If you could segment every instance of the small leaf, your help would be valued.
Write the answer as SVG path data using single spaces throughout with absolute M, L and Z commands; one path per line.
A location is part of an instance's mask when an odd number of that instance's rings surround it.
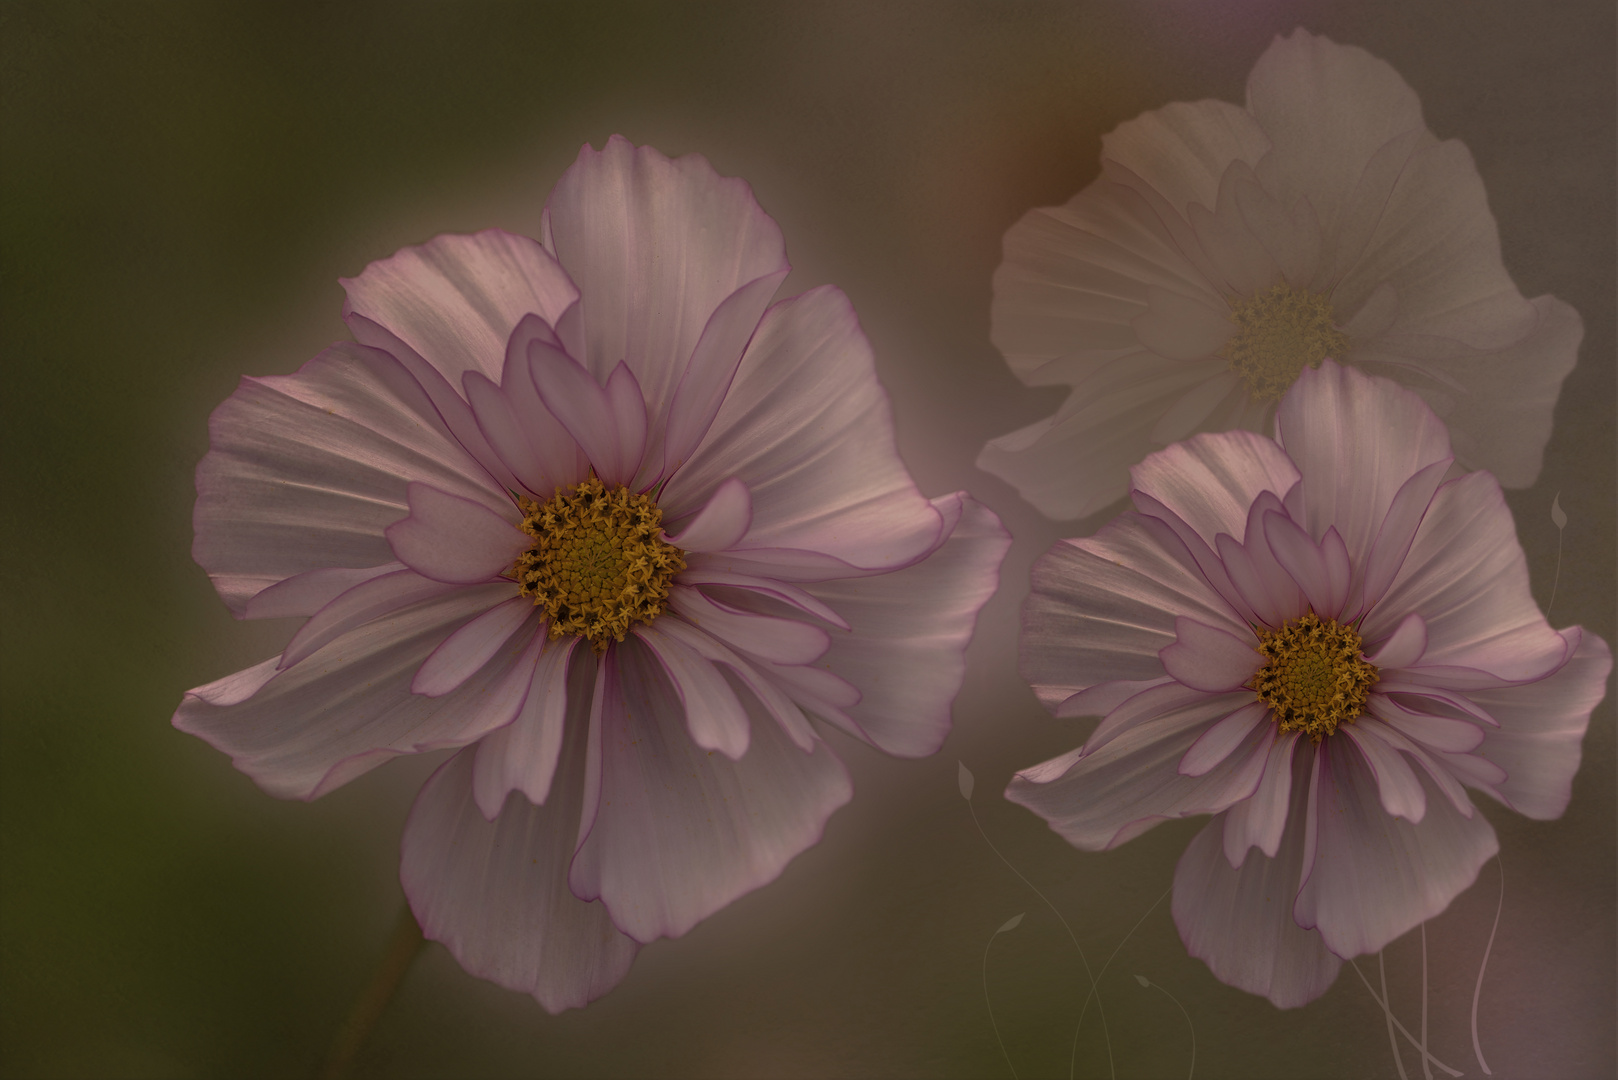
M 996 935 L 1015 929 L 1020 923 L 1024 917 L 1024 913 L 1021 913 L 1011 918 L 996 931 Z
M 1144 988 L 1149 988 L 1151 984 L 1147 978 L 1138 974 L 1134 975 L 1134 977 L 1137 982 Z
M 1554 524 L 1561 530 L 1565 528 L 1568 522 L 1567 516 L 1560 506 L 1559 497 L 1559 492 L 1556 493 L 1551 509 L 1551 517 Z
M 970 800 L 974 789 L 974 777 L 964 764 L 958 761 L 958 782 L 960 793 L 964 799 Z

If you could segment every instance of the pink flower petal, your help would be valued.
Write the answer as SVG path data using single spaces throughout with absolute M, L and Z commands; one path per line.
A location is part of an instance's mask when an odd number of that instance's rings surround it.
M 1498 794 L 1509 806 L 1534 819 L 1559 818 L 1570 800 L 1572 779 L 1580 762 L 1581 746 L 1593 708 L 1604 698 L 1613 660 L 1607 642 L 1575 626 L 1560 633 L 1567 643 L 1570 658 L 1564 665 L 1537 682 L 1515 687 L 1476 691 L 1469 696 L 1499 720 L 1499 728 L 1486 731 L 1478 755 L 1502 767 L 1508 775 L 1497 787 Z
M 584 351 L 577 356 L 599 380 L 622 360 L 635 375 L 652 417 L 667 417 L 678 384 L 714 312 L 743 285 L 788 269 L 779 227 L 759 207 L 745 181 L 719 177 L 704 158 L 694 154 L 671 160 L 649 147 L 637 147 L 614 135 L 599 153 L 587 145 L 554 188 L 547 203 L 545 243 L 580 289 Z
M 1242 637 L 1180 615 L 1175 620 L 1176 641 L 1159 651 L 1164 670 L 1182 684 L 1207 693 L 1223 693 L 1241 688 L 1266 662 L 1256 650 L 1251 633 Z
M 665 475 L 674 473 L 687 460 L 706 434 L 729 389 L 746 348 L 752 338 L 767 307 L 788 272 L 784 268 L 743 285 L 721 303 L 710 318 L 674 394 L 667 420 L 664 460 Z
M 1354 567 L 1363 567 L 1397 493 L 1405 483 L 1423 469 L 1451 456 L 1445 427 L 1419 397 L 1388 380 L 1375 378 L 1327 360 L 1317 368 L 1305 369 L 1280 404 L 1277 416 L 1278 438 L 1303 477 L 1300 509 L 1291 516 L 1314 537 L 1323 537 L 1328 528 L 1338 529 Z
M 1100 850 L 1120 844 L 1160 821 L 1200 813 L 1216 813 L 1251 795 L 1261 776 L 1250 760 L 1262 741 L 1266 751 L 1273 731 L 1256 727 L 1240 748 L 1201 777 L 1180 776 L 1176 767 L 1192 744 L 1209 726 L 1250 702 L 1250 695 L 1199 696 L 1195 701 L 1123 732 L 1103 746 L 1080 757 L 1059 759 L 1067 766 L 1057 770 L 1053 761 L 1015 775 L 1005 796 L 1041 816 L 1070 843 L 1085 850 Z M 1259 751 L 1257 764 L 1261 768 L 1265 753 Z
M 738 479 L 732 478 L 723 482 L 697 513 L 682 525 L 679 533 L 668 537 L 669 542 L 686 552 L 722 551 L 734 546 L 746 535 L 752 520 L 751 498 L 745 483 Z
M 1421 666 L 1443 665 L 1476 669 L 1510 681 L 1538 678 L 1561 663 L 1567 649 L 1562 639 L 1546 622 L 1530 592 L 1525 559 L 1516 538 L 1514 522 L 1497 483 L 1485 473 L 1473 473 L 1440 486 L 1391 587 L 1364 621 L 1363 634 L 1372 641 L 1390 634 L 1407 612 L 1419 612 L 1425 620 L 1428 641 Z
M 687 737 L 681 703 L 653 660 L 633 637 L 608 653 L 606 693 L 600 713 L 600 796 L 595 818 L 571 865 L 570 882 L 575 895 L 601 898 L 619 929 L 641 942 L 682 935 L 704 917 L 778 876 L 792 857 L 818 841 L 826 818 L 852 796 L 847 772 L 825 744 L 817 744 L 813 754 L 805 754 L 772 724 L 755 724 L 747 755 L 736 761 L 698 749 Z
M 242 617 L 249 619 L 311 616 L 348 590 L 367 581 L 404 569 L 403 563 L 392 561 L 378 566 L 358 569 L 330 568 L 307 571 L 285 579 L 254 595 L 245 606 Z
M 1429 714 L 1406 709 L 1386 693 L 1373 693 L 1368 698 L 1366 711 L 1414 741 L 1438 752 L 1465 753 L 1477 748 L 1484 739 L 1484 731 L 1479 725 L 1463 719 Z
M 945 542 L 921 563 L 879 577 L 806 586 L 813 595 L 842 614 L 851 629 L 830 631 L 831 645 L 817 664 L 861 689 L 861 700 L 846 711 L 875 745 L 891 754 L 910 758 L 935 752 L 949 731 L 952 704 L 965 673 L 965 652 L 980 610 L 999 585 L 999 568 L 1012 539 L 993 512 L 962 493 L 934 500 L 941 513 L 958 520 Z
M 454 692 L 438 699 L 409 693 L 409 684 L 420 664 L 453 629 L 507 597 L 510 585 L 466 587 L 370 621 L 331 642 L 308 659 L 281 672 L 245 701 L 224 708 L 191 694 L 184 699 L 172 720 L 177 728 L 200 737 L 232 757 L 235 765 L 271 794 L 285 798 L 315 798 L 398 754 L 471 742 L 491 729 L 484 702 L 522 652 L 527 641 L 509 643 L 504 661 L 490 663 Z
M 251 698 L 279 672 L 279 657 L 273 657 L 265 661 L 186 692 L 187 697 L 193 697 L 209 705 L 224 707 L 238 704 Z
M 1274 440 L 1249 432 L 1233 432 L 1200 435 L 1152 454 L 1131 470 L 1133 491 L 1148 495 L 1175 513 L 1210 546 L 1221 532 L 1239 540 L 1245 534 L 1250 507 L 1261 492 L 1268 491 L 1283 497 L 1299 480 L 1299 471 Z
M 688 563 L 688 567 L 675 578 L 680 584 L 695 586 L 708 585 L 728 589 L 739 589 L 767 596 L 785 603 L 804 613 L 823 619 L 840 629 L 849 630 L 847 622 L 835 611 L 823 602 L 801 588 L 778 580 L 706 566 L 693 567 Z
M 709 661 L 675 637 L 661 632 L 653 625 L 637 625 L 635 633 L 661 663 L 682 705 L 687 730 L 692 741 L 703 750 L 718 751 L 733 760 L 741 758 L 749 746 L 749 721 L 745 710 L 734 692 L 717 669 Z
M 1346 573 L 1336 580 L 1334 571 L 1347 569 L 1346 562 L 1338 564 L 1328 558 L 1322 545 L 1316 545 L 1306 532 L 1283 513 L 1269 511 L 1262 516 L 1262 534 L 1270 553 L 1297 585 L 1315 613 L 1325 618 L 1335 618 L 1340 615 L 1349 582 Z
M 517 557 L 532 544 L 532 540 L 505 518 L 468 499 L 446 493 L 423 483 L 412 483 L 407 488 L 410 515 L 386 528 L 385 534 L 395 557 L 417 573 L 443 583 L 470 584 L 488 581 L 511 569 Z
M 1223 847 L 1226 858 L 1232 869 L 1241 867 L 1251 848 L 1257 846 L 1267 859 L 1276 859 L 1288 820 L 1296 769 L 1304 769 L 1303 755 L 1294 755 L 1301 734 L 1297 731 L 1278 735 L 1270 746 L 1259 785 L 1252 796 L 1233 805 L 1225 814 Z M 1302 824 L 1300 820 L 1296 825 L 1300 839 Z
M 1398 748 L 1379 736 L 1375 730 L 1379 725 L 1367 721 L 1344 726 L 1339 730 L 1360 749 L 1376 783 L 1383 809 L 1389 814 L 1417 824 L 1425 817 L 1427 802 L 1421 782 L 1409 765 L 1398 753 Z
M 767 312 L 701 445 L 668 483 L 660 503 L 674 519 L 693 511 L 732 476 L 746 484 L 752 499 L 752 523 L 746 547 L 804 549 L 832 556 L 858 568 L 897 567 L 913 560 L 939 543 L 943 523 L 916 486 L 897 457 L 888 399 L 876 379 L 871 352 L 845 296 L 824 287 L 777 304 Z
M 536 617 L 536 609 L 531 598 L 516 596 L 479 615 L 446 638 L 422 664 L 411 683 L 411 692 L 438 698 L 459 687 L 498 653 L 508 640 L 528 623 L 537 623 L 542 616 Z
M 1019 651 L 1019 670 L 1050 709 L 1082 690 L 1107 682 L 1155 680 L 1164 674 L 1159 652 L 1175 642 L 1175 620 L 1182 616 L 1235 634 L 1249 632 L 1188 559 L 1178 560 L 1168 553 L 1148 518 L 1126 512 L 1088 539 L 1060 541 L 1033 564 L 1031 593 L 1025 605 Z
M 1425 621 L 1419 613 L 1411 612 L 1400 621 L 1392 634 L 1385 639 L 1372 654 L 1366 656 L 1367 661 L 1379 669 L 1393 669 L 1409 667 L 1421 659 L 1427 648 L 1427 634 Z
M 1212 725 L 1196 740 L 1181 759 L 1177 771 L 1183 776 L 1202 776 L 1228 758 L 1258 725 L 1269 722 L 1269 707 L 1261 702 L 1253 702 Z
M 404 830 L 400 878 L 425 937 L 442 942 L 468 972 L 510 989 L 532 994 L 549 1013 L 580 1007 L 608 992 L 625 977 L 639 946 L 615 928 L 603 904 L 576 899 L 566 883 L 580 807 L 582 746 L 570 745 L 567 766 L 558 772 L 554 798 L 541 807 L 520 798 L 509 800 L 496 820 L 486 821 L 473 794 L 473 750 L 463 751 L 442 766 L 419 792 Z M 568 726 L 576 731 L 584 727 L 584 716 Z
M 1422 519 L 1428 510 L 1434 494 L 1452 463 L 1449 459 L 1442 459 L 1419 471 L 1402 485 L 1392 502 L 1372 545 L 1364 565 L 1362 602 L 1366 610 L 1375 605 L 1399 572 Z
M 348 296 L 347 310 L 384 327 L 419 354 L 452 384 L 459 386 L 464 371 L 478 371 L 492 379 L 499 378 L 508 337 L 522 316 L 533 313 L 552 323 L 580 294 L 556 260 L 532 239 L 493 229 L 470 235 L 444 235 L 371 264 L 356 278 L 342 280 Z
M 477 743 L 472 782 L 474 797 L 485 819 L 494 822 L 512 791 L 518 791 L 535 807 L 547 803 L 557 768 L 569 702 L 590 701 L 589 676 L 596 666 L 592 659 L 575 666 L 581 670 L 570 676 L 569 662 L 580 639 L 576 637 L 548 641 L 545 634 L 536 634 L 527 655 L 513 668 L 513 676 L 522 676 L 524 693 L 509 724 L 493 730 Z
M 1443 911 L 1452 899 L 1473 882 L 1482 864 L 1499 850 L 1495 834 L 1482 814 L 1465 817 L 1435 791 L 1426 791 L 1427 811 L 1419 825 L 1386 814 L 1380 802 L 1376 779 L 1360 754 L 1333 738 L 1319 748 L 1317 839 L 1312 866 L 1292 909 L 1299 926 L 1317 928 L 1329 949 L 1343 958 L 1376 951 L 1415 926 Z
M 291 376 L 246 379 L 210 418 L 210 450 L 198 467 L 193 556 L 209 573 L 225 601 L 240 616 L 253 595 L 296 574 L 340 568 L 371 568 L 393 560 L 382 529 L 406 513 L 406 484 L 416 479 L 494 509 L 503 501 L 489 485 L 480 466 L 448 434 L 419 385 L 395 360 L 381 353 L 351 344 L 332 347 Z
M 316 612 L 294 635 L 280 658 L 280 667 L 286 668 L 298 663 L 332 641 L 372 620 L 418 603 L 454 593 L 458 586 L 425 578 L 411 570 L 401 568 L 397 571 L 361 582 L 342 593 Z
M 676 584 L 670 591 L 669 609 L 697 627 L 738 649 L 762 658 L 788 664 L 805 664 L 820 658 L 827 650 L 829 640 L 826 632 L 806 622 L 741 612 L 717 603 L 692 588 Z
M 640 466 L 646 435 L 646 414 L 640 391 L 628 366 L 617 364 L 603 385 L 577 360 L 550 346 L 534 341 L 528 348 L 531 376 L 546 410 L 559 419 L 588 458 L 597 475 L 609 486 L 629 483 Z
M 657 629 L 664 637 L 672 638 L 708 661 L 726 668 L 764 711 L 803 752 L 811 752 L 818 736 L 794 698 L 800 688 L 782 677 L 786 673 L 808 673 L 824 677 L 816 688 L 824 692 L 829 682 L 851 692 L 851 700 L 845 701 L 834 693 L 836 700 L 846 705 L 858 700 L 858 692 L 826 671 L 773 664 L 767 661 L 751 661 L 743 658 L 717 639 L 678 618 L 658 620 Z M 820 699 L 812 696 L 817 712 L 822 718 L 835 721 L 835 709 L 828 711 Z M 737 694 L 745 710 L 750 706 L 745 694 Z
M 1291 900 L 1302 872 L 1302 827 L 1292 828 L 1275 858 L 1252 853 L 1234 870 L 1222 852 L 1223 819 L 1216 817 L 1194 838 L 1176 865 L 1172 910 L 1175 922 L 1188 953 L 1204 961 L 1219 981 L 1267 998 L 1278 1008 L 1297 1008 L 1322 995 L 1334 982 L 1342 961 L 1328 950 L 1320 935 L 1296 925 L 1291 915 Z

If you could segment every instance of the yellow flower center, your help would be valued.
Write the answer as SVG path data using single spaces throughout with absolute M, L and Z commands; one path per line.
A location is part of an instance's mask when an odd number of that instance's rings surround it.
M 518 504 L 525 516 L 520 528 L 536 539 L 533 547 L 519 557 L 512 571 L 524 595 L 534 597 L 536 606 L 543 606 L 551 620 L 550 638 L 574 635 L 586 638 L 597 653 L 604 651 L 609 641 L 623 641 L 632 622 L 651 622 L 665 609 L 672 577 L 686 567 L 682 551 L 662 538 L 662 512 L 646 494 L 633 495 L 622 485 L 609 491 L 594 476 L 578 485 L 558 489 L 554 497 L 541 505 L 521 496 Z
M 1277 400 L 1291 387 L 1305 366 L 1316 367 L 1327 357 L 1340 359 L 1349 345 L 1348 338 L 1334 325 L 1332 308 L 1325 295 L 1292 288 L 1283 282 L 1264 293 L 1233 303 L 1230 319 L 1238 328 L 1219 353 L 1246 382 L 1251 398 L 1260 401 Z
M 1259 651 L 1270 662 L 1256 673 L 1252 686 L 1260 700 L 1269 705 L 1281 732 L 1302 731 L 1316 743 L 1335 732 L 1340 723 L 1351 723 L 1363 713 L 1369 687 L 1379 680 L 1379 670 L 1361 657 L 1362 638 L 1351 628 L 1309 613 L 1274 630 L 1258 630 Z

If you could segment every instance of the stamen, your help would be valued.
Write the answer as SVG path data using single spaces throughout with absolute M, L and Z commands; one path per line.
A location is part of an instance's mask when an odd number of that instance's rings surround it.
M 1379 680 L 1378 670 L 1361 656 L 1362 638 L 1350 627 L 1309 613 L 1274 630 L 1258 630 L 1259 652 L 1271 661 L 1255 675 L 1252 685 L 1259 699 L 1269 705 L 1281 732 L 1302 731 L 1316 743 L 1335 732 L 1340 723 L 1351 723 L 1363 713 L 1369 687 Z
M 520 527 L 537 542 L 518 558 L 512 572 L 525 596 L 532 596 L 551 618 L 549 634 L 552 639 L 573 635 L 586 638 L 597 653 L 604 652 L 609 641 L 622 642 L 632 622 L 650 623 L 665 609 L 672 577 L 686 567 L 682 551 L 662 538 L 662 512 L 646 494 L 633 495 L 622 485 L 609 491 L 593 476 L 579 485 L 558 489 L 554 497 L 541 505 L 519 496 L 519 507 L 525 515 Z
M 1245 378 L 1251 398 L 1258 401 L 1278 400 L 1295 381 L 1305 366 L 1316 367 L 1327 357 L 1341 358 L 1349 346 L 1348 338 L 1333 323 L 1333 310 L 1325 295 L 1292 288 L 1283 282 L 1266 292 L 1232 304 L 1231 320 L 1238 328 L 1218 354 L 1230 362 L 1231 370 Z

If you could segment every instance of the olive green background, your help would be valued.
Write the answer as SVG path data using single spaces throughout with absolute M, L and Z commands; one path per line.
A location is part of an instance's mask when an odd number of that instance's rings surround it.
M 685 5 L 18 4 L 0 3 L 0 341 L 3 345 L 4 710 L 0 764 L 0 1073 L 21 1078 L 308 1075 L 379 956 L 399 906 L 397 837 L 414 790 L 440 758 L 396 762 L 313 804 L 276 802 L 168 719 L 182 691 L 272 655 L 291 627 L 233 622 L 189 556 L 193 466 L 206 449 L 206 416 L 244 374 L 288 373 L 343 332 L 337 277 L 435 234 L 494 226 L 533 233 L 545 194 L 582 145 L 617 133 L 745 178 L 783 229 L 795 269 L 785 293 L 832 281 L 853 297 L 892 395 L 902 453 L 927 494 L 967 488 L 998 511 L 1017 538 L 973 644 L 952 738 L 934 759 L 898 762 L 839 738 L 857 796 L 780 878 L 677 939 L 646 948 L 622 986 L 587 1009 L 550 1017 L 529 999 L 467 976 L 438 945 L 424 951 L 360 1064 L 372 1076 L 1008 1076 L 984 1000 L 984 951 L 998 925 L 1028 913 L 989 953 L 986 984 L 1019 1076 L 1064 1076 L 1084 979 L 1061 925 L 983 843 L 956 788 L 957 759 L 976 772 L 976 814 L 1005 855 L 1063 911 L 1096 969 L 1118 948 L 1100 988 L 1117 1076 L 1185 1076 L 1194 1032 L 1196 1076 L 1396 1076 L 1382 1014 L 1351 967 L 1315 1004 L 1289 1013 L 1219 983 L 1182 949 L 1162 896 L 1197 822 L 1172 822 L 1110 854 L 1080 854 L 999 794 L 1013 771 L 1077 745 L 1090 723 L 1050 720 L 1015 674 L 1016 621 L 1031 561 L 1059 536 L 1092 533 L 1106 518 L 1051 524 L 971 463 L 984 440 L 1053 411 L 1061 394 L 1017 385 L 988 341 L 989 284 L 1004 230 L 1029 208 L 1064 201 L 1096 175 L 1100 134 L 1170 100 L 1242 98 L 1244 75 L 1275 33 L 1300 24 L 1388 59 L 1419 92 L 1432 129 L 1467 142 L 1487 184 L 1508 267 L 1525 294 L 1555 293 L 1580 309 L 1588 327 L 1579 366 L 1565 385 L 1540 484 L 1510 497 L 1542 604 L 1558 568 L 1552 496 L 1568 513 L 1553 616 L 1614 639 L 1614 10 L 1610 3 L 1447 2 Z M 1597 709 L 1566 818 L 1537 824 L 1484 804 L 1502 839 L 1505 899 L 1477 1017 L 1483 1050 L 1497 1077 L 1611 1077 L 1615 1068 L 1615 746 L 1612 699 Z M 1474 982 L 1502 891 L 1493 864 L 1427 931 L 1429 1024 L 1437 1057 L 1477 1077 L 1468 1022 Z M 1414 1030 L 1422 1010 L 1420 935 L 1408 935 L 1385 953 L 1394 1010 Z M 1093 1007 L 1078 1041 L 1078 1075 L 1108 1076 L 1107 1045 Z

